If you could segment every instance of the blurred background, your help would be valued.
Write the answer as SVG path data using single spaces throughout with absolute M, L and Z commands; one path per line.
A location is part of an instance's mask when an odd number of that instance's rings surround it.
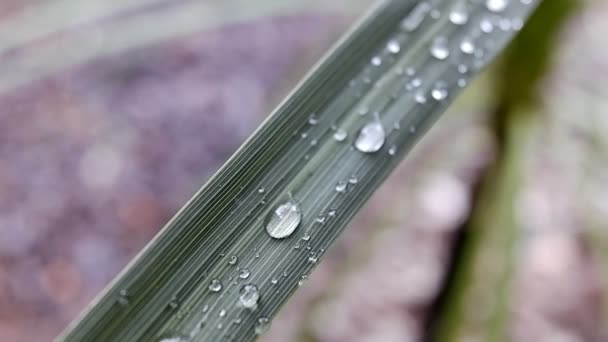
M 373 0 L 128 0 L 0 0 L 0 340 L 15 342 L 50 341 L 100 291 L 246 138 L 316 60 Z M 447 326 L 455 327 L 451 341 L 494 341 L 503 332 L 513 341 L 608 342 L 608 43 L 608 1 L 546 0 L 542 10 L 510 51 L 466 91 L 374 196 L 302 287 L 283 309 L 261 341 L 422 341 L 439 316 Z

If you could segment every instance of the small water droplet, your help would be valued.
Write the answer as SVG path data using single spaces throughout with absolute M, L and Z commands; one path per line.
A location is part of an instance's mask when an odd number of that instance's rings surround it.
M 424 2 L 419 2 L 411 11 L 401 22 L 401 27 L 405 30 L 410 32 L 416 30 L 424 20 L 425 16 L 431 9 L 430 3 Z
M 213 279 L 208 287 L 210 291 L 214 292 L 218 292 L 222 290 L 222 283 L 217 279 Z
M 460 78 L 459 80 L 458 78 L 457 85 L 462 88 L 466 86 L 467 84 L 467 83 L 466 79 L 462 78 Z
M 409 127 L 409 129 L 410 133 L 415 133 L 417 129 L 416 128 L 416 127 L 412 125 L 412 126 Z
M 177 309 L 179 307 L 179 303 L 178 299 L 174 297 L 174 298 L 171 299 L 168 304 L 169 308 L 173 309 Z
M 440 101 L 445 99 L 448 95 L 448 91 L 444 84 L 442 83 L 437 83 L 433 89 L 431 91 L 431 95 L 435 100 Z
M 223 324 L 222 323 L 218 323 L 217 325 L 217 329 L 220 330 L 223 328 Z
M 255 325 L 254 330 L 255 334 L 260 335 L 267 331 L 270 325 L 270 322 L 268 318 L 264 317 L 259 317 Z
M 308 120 L 308 123 L 311 125 L 317 125 L 319 121 L 319 120 L 315 114 L 311 114 L 311 115 Z
M 408 67 L 406 70 L 406 75 L 410 76 L 414 76 L 416 73 L 416 72 L 415 68 L 411 67 Z
M 460 46 L 460 50 L 464 53 L 466 54 L 470 54 L 474 53 L 475 49 L 475 46 L 472 40 L 466 38 L 461 42 Z
M 463 25 L 467 23 L 468 19 L 468 15 L 464 7 L 462 6 L 458 6 L 451 11 L 449 15 L 449 19 L 453 24 L 458 25 Z
M 318 141 L 317 139 L 313 139 L 312 141 L 311 139 L 310 145 L 312 146 L 316 146 L 318 142 Z
M 308 261 L 312 263 L 316 263 L 318 261 L 318 257 L 316 253 L 315 252 L 311 252 L 308 258 Z
M 223 317 L 226 316 L 226 310 L 222 309 L 219 313 L 218 315 L 219 317 Z
M 467 65 L 463 64 L 459 64 L 457 67 L 458 72 L 462 74 L 466 74 L 467 73 L 469 69 Z
M 394 156 L 396 153 L 397 149 L 395 145 L 392 145 L 388 150 L 388 154 L 392 156 Z
M 203 314 L 204 313 L 208 311 L 209 307 L 209 305 L 204 305 L 202 309 Z
M 496 12 L 496 13 L 504 11 L 508 5 L 508 0 L 486 0 L 486 6 L 489 11 Z
M 433 39 L 433 40 L 430 47 L 430 52 L 433 57 L 439 60 L 445 60 L 450 54 L 448 44 L 448 42 L 446 38 L 442 36 L 440 36 Z
M 340 142 L 344 141 L 347 137 L 348 133 L 344 129 L 340 128 L 336 130 L 333 136 L 334 140 Z
M 235 265 L 238 261 L 238 257 L 236 255 L 232 255 L 234 256 L 231 256 L 229 261 L 228 264 L 231 265 Z
M 260 187 L 258 190 L 258 193 L 262 193 L 261 194 L 265 192 L 265 188 L 264 187 Z
M 247 284 L 241 288 L 239 299 L 240 304 L 244 307 L 248 309 L 254 310 L 257 308 L 257 304 L 260 296 L 258 289 L 255 285 Z
M 302 275 L 298 283 L 298 286 L 302 286 L 308 278 L 308 275 Z
M 326 219 L 326 217 L 322 215 L 319 215 L 316 219 L 315 221 L 318 223 L 322 224 L 325 223 Z
M 117 300 L 118 304 L 122 306 L 125 306 L 129 304 L 129 298 L 128 291 L 124 289 L 121 289 L 119 292 L 119 296 Z
M 242 319 L 241 318 L 238 318 L 234 319 L 233 323 L 236 325 L 239 325 L 242 321 Z
M 381 122 L 380 123 L 379 117 L 376 116 L 373 120 L 362 127 L 357 138 L 355 142 L 355 146 L 358 151 L 365 153 L 373 153 L 378 151 L 383 146 L 385 139 L 385 132 Z
M 494 26 L 492 22 L 489 19 L 485 18 L 480 21 L 480 28 L 482 32 L 486 33 L 490 33 L 494 30 Z
M 378 56 L 376 56 L 371 59 L 371 64 L 375 66 L 380 66 L 382 63 L 382 59 Z
M 396 54 L 400 52 L 400 45 L 398 41 L 394 40 L 390 40 L 387 44 L 387 50 L 391 53 Z
M 301 132 L 301 137 L 302 139 L 306 139 L 308 137 L 308 133 L 307 132 L 303 132 L 302 134 Z
M 273 277 L 270 282 L 272 283 L 270 284 L 277 285 L 278 283 L 278 278 L 274 277 Z
M 243 279 L 247 279 L 250 275 L 250 271 L 246 269 L 242 269 L 239 274 L 239 278 Z
M 307 231 L 302 237 L 303 242 L 304 241 L 309 241 L 311 237 L 311 236 Z
M 337 184 L 336 183 L 335 190 L 340 193 L 346 192 L 345 191 L 347 187 L 347 182 L 343 180 L 339 180 Z
M 328 216 L 333 217 L 335 216 L 337 211 L 334 209 L 330 209 L 328 212 Z
M 422 104 L 426 103 L 426 96 L 423 91 L 417 91 L 414 97 L 415 102 Z
M 349 179 L 348 182 L 353 185 L 357 184 L 358 183 L 358 179 L 356 175 L 352 175 Z
M 274 210 L 270 212 L 267 219 L 266 228 L 267 233 L 273 238 L 278 239 L 288 238 L 296 229 L 299 225 L 302 219 L 302 214 L 297 203 L 291 197 L 289 200 L 277 206 Z

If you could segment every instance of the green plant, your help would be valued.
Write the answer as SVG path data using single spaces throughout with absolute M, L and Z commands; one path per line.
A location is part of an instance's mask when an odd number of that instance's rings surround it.
M 433 1 L 394 0 L 381 2 L 341 39 L 331 51 L 230 160 L 178 213 L 146 248 L 58 339 L 69 341 L 216 341 L 225 338 L 241 341 L 251 340 L 268 328 L 271 319 L 280 307 L 306 278 L 319 259 L 366 200 L 471 79 L 490 62 L 520 28 L 536 4 L 533 0 Z

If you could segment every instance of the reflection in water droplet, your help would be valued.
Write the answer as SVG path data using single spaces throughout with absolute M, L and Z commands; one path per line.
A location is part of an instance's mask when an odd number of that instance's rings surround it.
M 244 307 L 248 309 L 255 310 L 257 307 L 257 303 L 260 297 L 258 289 L 255 285 L 247 284 L 241 288 L 239 299 L 240 304 Z
M 430 48 L 430 52 L 432 56 L 439 60 L 443 60 L 447 58 L 450 54 L 448 44 L 448 42 L 446 38 L 442 36 L 439 36 L 434 39 L 431 44 Z
M 222 283 L 217 279 L 213 279 L 208 287 L 210 291 L 214 292 L 218 292 L 222 290 Z
M 299 225 L 302 219 L 302 214 L 297 203 L 292 199 L 289 200 L 281 204 L 269 213 L 266 224 L 266 231 L 272 238 L 281 239 L 289 237 L 296 229 Z
M 340 180 L 336 185 L 335 189 L 336 191 L 341 193 L 345 192 L 345 191 L 347 187 L 347 182 L 343 180 Z
M 508 4 L 508 0 L 486 0 L 486 5 L 487 9 L 493 12 L 501 12 L 505 10 Z
M 355 148 L 360 151 L 364 153 L 373 153 L 378 151 L 383 146 L 385 139 L 385 132 L 383 127 L 377 115 L 372 121 L 368 123 L 361 129 L 357 138 L 355 142 Z

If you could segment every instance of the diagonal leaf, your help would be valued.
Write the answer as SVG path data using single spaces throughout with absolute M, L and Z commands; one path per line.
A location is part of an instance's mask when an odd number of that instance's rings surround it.
M 381 2 L 346 35 L 213 178 L 203 187 L 86 311 L 59 339 L 69 341 L 216 341 L 223 340 L 248 341 L 264 331 L 280 307 L 306 278 L 325 251 L 361 206 L 474 75 L 480 71 L 521 27 L 536 2 L 531 0 L 433 1 L 392 0 Z

